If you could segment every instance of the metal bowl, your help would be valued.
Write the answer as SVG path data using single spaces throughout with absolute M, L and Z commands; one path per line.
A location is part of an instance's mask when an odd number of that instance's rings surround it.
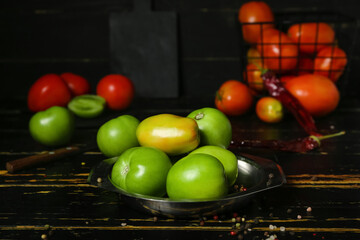
M 127 192 L 114 186 L 111 182 L 109 177 L 111 173 L 112 167 L 117 158 L 106 159 L 93 168 L 87 181 L 91 184 L 107 190 L 119 193 L 121 200 L 130 206 L 136 209 L 152 215 L 159 215 L 174 218 L 181 218 L 198 217 L 212 215 L 216 215 L 231 211 L 235 211 L 242 207 L 246 206 L 251 198 L 256 194 L 262 191 L 271 189 L 283 185 L 286 181 L 285 176 L 280 166 L 271 160 L 247 154 L 237 154 L 238 160 L 238 176 L 235 185 L 244 187 L 242 191 L 233 191 L 222 199 L 206 201 L 181 201 L 171 200 L 165 197 L 163 198 L 148 196 L 133 194 Z

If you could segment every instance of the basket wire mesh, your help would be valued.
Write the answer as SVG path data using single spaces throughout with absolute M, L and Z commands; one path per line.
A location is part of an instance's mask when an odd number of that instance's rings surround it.
M 308 73 L 314 73 L 326 76 L 334 79 L 336 74 L 341 76 L 335 81 L 342 95 L 345 94 L 348 83 L 351 60 L 353 56 L 357 29 L 359 25 L 358 21 L 350 17 L 338 13 L 330 12 L 296 12 L 288 13 L 275 13 L 275 22 L 239 23 L 240 29 L 240 49 L 241 63 L 240 67 L 242 80 L 248 84 L 251 89 L 260 94 L 264 92 L 264 87 L 260 78 L 261 72 L 261 68 L 266 67 L 266 63 L 271 61 L 273 66 L 272 70 L 285 82 L 288 78 Z M 284 36 L 292 25 L 298 24 L 298 32 L 301 32 L 306 23 L 315 23 L 315 30 L 314 41 L 308 42 L 301 41 L 301 33 L 297 41 L 290 42 L 284 40 L 288 36 Z M 258 43 L 249 43 L 244 40 L 242 30 L 243 27 L 252 25 L 260 28 L 260 37 Z M 335 34 L 334 41 L 328 42 L 323 42 L 319 41 L 319 31 L 324 23 L 330 26 L 333 30 Z M 273 24 L 278 31 L 278 37 L 275 37 L 276 41 L 265 41 L 263 34 L 269 24 Z M 314 63 L 315 59 L 328 61 L 329 69 L 316 69 Z M 274 45 L 279 49 L 278 55 L 274 56 L 268 55 L 264 53 L 266 49 Z M 297 53 L 292 55 L 281 52 L 286 45 L 297 49 Z M 330 53 L 319 56 L 319 49 L 324 49 L 325 45 L 329 47 Z M 304 54 L 301 49 L 307 46 L 316 50 L 311 53 Z M 341 61 L 346 63 L 345 68 L 337 68 L 334 66 Z M 287 68 L 285 64 L 291 61 L 296 62 L 295 66 Z M 344 51 L 346 56 L 337 54 L 338 48 Z

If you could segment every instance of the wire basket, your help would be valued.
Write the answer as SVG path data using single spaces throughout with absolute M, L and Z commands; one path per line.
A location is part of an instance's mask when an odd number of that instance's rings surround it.
M 348 84 L 351 60 L 353 56 L 357 29 L 359 25 L 358 21 L 350 17 L 338 13 L 330 12 L 296 12 L 290 13 L 275 13 L 276 22 L 239 23 L 240 29 L 240 48 L 242 80 L 247 83 L 252 90 L 261 95 L 265 90 L 261 78 L 261 68 L 269 69 L 277 73 L 280 79 L 285 82 L 295 76 L 310 73 L 314 73 L 326 76 L 334 81 L 343 95 Z M 306 31 L 306 25 L 311 23 L 314 31 L 313 38 L 314 41 L 302 40 L 300 35 L 297 41 L 287 41 L 289 29 L 297 24 L 296 32 Z M 260 36 L 257 43 L 249 43 L 244 40 L 242 29 L 247 26 L 255 26 L 260 28 Z M 323 42 L 319 33 L 324 25 L 330 26 L 335 35 L 333 41 Z M 269 40 L 263 35 L 267 28 L 271 23 L 277 31 L 272 32 L 276 40 Z M 280 51 L 276 54 L 267 54 L 268 50 L 275 46 Z M 328 61 L 328 68 L 326 69 L 319 67 L 320 61 Z M 338 49 L 342 50 L 344 54 L 338 54 Z M 327 48 L 327 51 L 322 49 Z

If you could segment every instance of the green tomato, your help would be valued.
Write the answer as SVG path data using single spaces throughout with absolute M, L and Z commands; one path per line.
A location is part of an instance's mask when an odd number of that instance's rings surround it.
M 187 117 L 194 119 L 197 123 L 200 131 L 200 145 L 212 145 L 219 146 L 223 148 L 227 148 L 230 144 L 232 136 L 232 127 L 230 122 L 226 115 L 217 109 L 213 108 L 204 108 L 193 111 Z
M 135 147 L 125 151 L 118 159 L 113 166 L 111 174 L 111 179 L 114 185 L 130 193 L 152 196 L 159 197 L 164 196 L 166 192 L 166 182 L 167 174 L 172 165 L 168 156 L 163 152 L 155 148 L 149 147 Z
M 168 173 L 166 184 L 167 192 L 170 199 L 177 200 L 215 200 L 224 197 L 227 193 L 228 189 L 228 185 L 223 165 L 217 158 L 207 154 L 198 153 L 189 155 L 181 159 L 175 163 Z
M 99 96 L 90 94 L 86 94 L 84 95 L 76 96 L 69 102 L 68 107 L 76 116 L 84 118 L 93 118 L 99 116 L 103 111 L 105 109 L 106 103 L 105 99 Z
M 98 147 L 102 153 L 106 156 L 111 157 L 119 156 L 126 150 L 133 147 L 139 146 L 139 144 L 136 135 L 136 130 L 139 124 L 139 120 L 131 115 L 123 115 L 116 118 L 110 120 L 102 125 L 99 129 L 97 135 L 97 143 Z
M 232 152 L 228 150 L 218 146 L 212 146 L 208 145 L 210 146 L 203 146 L 191 152 L 190 154 L 194 154 L 201 153 L 208 154 L 217 158 L 223 165 L 227 177 L 228 185 L 231 186 L 234 184 L 237 178 L 238 174 L 238 163 L 236 155 Z
M 46 110 L 38 112 L 32 116 L 29 123 L 29 127 L 30 133 L 34 140 L 44 145 L 53 147 L 58 146 L 64 145 L 70 142 L 74 131 L 75 125 L 74 117 L 71 112 L 67 109 L 63 107 L 54 106 Z

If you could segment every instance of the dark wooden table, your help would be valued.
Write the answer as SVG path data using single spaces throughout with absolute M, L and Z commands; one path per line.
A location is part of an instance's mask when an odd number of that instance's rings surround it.
M 319 149 L 306 153 L 291 153 L 246 149 L 242 151 L 265 157 L 281 165 L 286 175 L 287 183 L 281 187 L 258 194 L 246 207 L 219 216 L 191 219 L 170 219 L 148 215 L 130 208 L 122 202 L 117 194 L 89 185 L 86 180 L 92 167 L 106 158 L 96 149 L 74 156 L 10 174 L 4 169 L 7 161 L 35 154 L 49 149 L 33 141 L 29 134 L 27 126 L 31 113 L 26 110 L 25 102 L 22 98 L 4 101 L 0 109 L 0 239 L 275 239 L 360 239 L 360 116 L 359 101 L 343 101 L 335 113 L 323 118 L 316 119 L 318 127 L 323 131 L 346 131 L 346 135 L 324 141 Z M 184 115 L 197 108 L 211 106 L 211 101 L 194 101 L 190 99 L 137 101 L 126 112 L 108 112 L 99 118 L 89 120 L 77 119 L 76 134 L 72 143 L 94 143 L 97 130 L 102 123 L 116 116 L 126 113 L 134 115 L 140 119 L 158 113 L 172 113 Z M 244 116 L 231 118 L 235 135 L 245 139 L 289 139 L 306 136 L 304 132 L 289 114 L 282 123 L 271 125 L 260 122 L 252 112 Z

